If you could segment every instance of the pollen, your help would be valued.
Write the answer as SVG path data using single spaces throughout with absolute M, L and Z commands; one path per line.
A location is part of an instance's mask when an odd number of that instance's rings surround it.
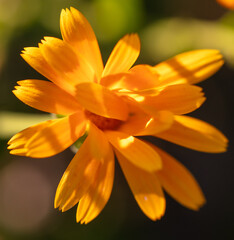
M 85 113 L 86 117 L 100 129 L 103 130 L 114 130 L 118 128 L 121 125 L 122 121 L 117 119 L 109 118 L 104 117 L 93 113 L 86 110 L 85 109 Z

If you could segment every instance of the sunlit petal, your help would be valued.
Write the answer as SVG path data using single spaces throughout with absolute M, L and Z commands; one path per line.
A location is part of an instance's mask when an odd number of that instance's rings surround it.
M 127 35 L 122 38 L 116 45 L 113 50 L 106 64 L 102 75 L 103 77 L 110 74 L 115 74 L 119 73 L 124 72 L 130 69 L 130 68 L 135 62 L 139 55 L 140 49 L 140 42 L 139 38 L 137 34 L 130 34 L 132 35 Z
M 112 189 L 113 185 L 114 175 L 114 157 L 113 150 L 109 147 L 109 152 L 103 160 L 98 172 L 96 178 L 86 195 L 82 197 L 79 203 L 77 211 L 77 222 L 86 223 L 86 224 L 94 219 L 102 210 L 106 204 L 111 194 Z
M 107 131 L 105 132 L 111 144 L 129 161 L 138 167 L 151 172 L 159 169 L 162 167 L 160 158 L 156 151 L 153 150 L 149 145 L 138 139 L 125 133 L 114 131 Z
M 158 64 L 153 68 L 155 72 L 160 75 L 160 80 L 162 84 L 190 83 L 192 84 L 197 83 L 206 79 L 215 73 L 223 65 L 224 61 L 222 56 L 218 50 L 208 49 L 204 49 L 200 50 L 196 50 L 180 54 L 168 60 Z
M 159 79 L 159 75 L 151 70 L 152 68 L 151 66 L 147 65 L 137 65 L 133 67 L 126 73 L 122 73 L 110 75 L 108 75 L 101 79 L 101 84 L 109 88 L 110 89 L 121 89 L 136 90 L 140 90 L 152 88 L 157 87 L 161 82 L 157 79 Z
M 103 70 L 103 65 L 100 50 L 94 33 L 89 23 L 85 17 L 76 9 L 71 7 L 71 9 L 62 10 L 60 20 L 60 25 L 61 31 L 64 41 L 72 45 L 76 52 L 80 53 L 86 60 L 94 70 L 96 73 L 99 79 Z
M 155 220 L 160 219 L 164 215 L 166 204 L 163 192 L 159 182 L 156 176 L 153 172 L 149 172 L 144 170 L 129 162 L 120 152 L 116 151 L 117 158 L 123 171 L 127 181 L 140 208 L 150 219 Z
M 39 158 L 48 157 L 56 154 L 64 150 L 70 146 L 80 137 L 85 133 L 86 127 L 86 122 L 81 111 L 76 113 L 60 119 L 50 120 L 41 124 L 33 126 L 19 133 L 8 142 L 11 144 L 20 144 L 12 150 L 12 146 L 9 146 L 13 155 L 14 153 L 14 149 L 27 149 L 25 155 L 30 157 Z
M 66 81 L 64 81 L 63 76 L 64 75 L 61 75 L 52 68 L 46 60 L 42 54 L 41 49 L 40 49 L 36 47 L 28 47 L 23 50 L 21 55 L 26 62 L 37 71 L 47 78 L 53 82 L 58 86 L 64 90 L 72 94 L 74 93 L 74 87 L 71 85 Z
M 75 156 L 65 172 L 61 180 L 57 189 L 55 200 L 55 208 L 59 207 L 62 211 L 66 211 L 75 205 L 89 190 L 97 181 L 103 164 L 104 164 L 104 160 L 108 158 L 109 154 L 111 148 L 104 134 L 98 129 L 92 125 L 90 129 L 89 134 L 85 141 Z
M 185 114 L 193 111 L 200 107 L 205 100 L 204 95 L 200 87 L 187 84 L 179 84 L 167 86 L 163 88 L 158 88 L 140 91 L 136 91 L 123 93 L 121 93 L 128 96 L 135 100 L 139 105 L 141 107 L 146 111 L 154 116 L 158 111 L 165 110 L 170 111 L 175 114 Z
M 54 84 L 48 81 L 38 80 L 24 80 L 22 81 L 18 81 L 19 86 L 15 86 L 16 90 L 13 90 L 13 92 L 16 96 L 18 98 L 23 102 L 28 105 L 39 110 L 51 113 L 60 114 L 64 115 L 71 114 L 80 110 L 80 106 L 77 102 L 76 99 L 65 91 L 58 87 Z
M 171 156 L 165 152 L 158 148 L 154 146 L 154 149 L 157 151 L 161 158 L 163 163 L 163 168 L 155 173 L 163 187 L 173 198 L 186 207 L 194 210 L 198 210 L 206 201 L 201 189 L 199 185 L 195 179 L 189 171 L 179 162 Z
M 221 132 L 211 125 L 207 123 L 197 119 L 191 117 L 185 116 L 174 116 L 174 122 L 170 129 L 155 135 L 156 136 L 163 139 L 185 147 L 204 152 L 217 153 L 226 151 L 228 140 Z
M 172 125 L 173 121 L 173 115 L 171 112 L 165 111 L 159 111 L 155 117 L 150 116 L 145 114 L 137 114 L 137 113 L 130 116 L 127 121 L 122 124 L 118 129 L 118 131 L 128 133 L 126 134 L 137 136 L 151 135 L 164 131 L 169 128 Z
M 73 49 L 70 45 L 63 41 L 57 38 L 49 37 L 45 37 L 41 44 L 38 44 L 43 56 L 46 60 L 52 67 L 57 74 L 74 87 L 78 84 L 82 82 L 90 82 L 97 81 L 96 74 L 89 64 L 85 58 Z
M 104 117 L 117 119 L 122 120 L 126 120 L 128 116 L 128 109 L 126 103 L 118 96 L 114 93 L 112 92 L 108 89 L 98 84 L 92 83 L 82 83 L 77 86 L 77 100 L 80 104 L 82 106 L 91 112 Z

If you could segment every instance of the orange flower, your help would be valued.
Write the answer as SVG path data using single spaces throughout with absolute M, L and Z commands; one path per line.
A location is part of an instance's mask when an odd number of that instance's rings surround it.
M 126 35 L 116 44 L 104 68 L 96 38 L 91 27 L 85 17 L 77 9 L 72 9 L 62 10 L 60 23 L 63 40 L 47 37 L 36 47 L 25 48 L 22 57 L 35 69 L 51 81 L 27 80 L 19 81 L 14 94 L 24 103 L 34 108 L 51 113 L 64 115 L 64 117 L 40 123 L 24 130 L 14 136 L 9 142 L 10 153 L 37 158 L 49 157 L 62 151 L 76 142 L 81 137 L 87 134 L 87 137 L 67 168 L 58 186 L 55 198 L 55 207 L 65 211 L 69 209 L 78 203 L 77 216 L 77 222 L 87 223 L 94 219 L 101 211 L 107 202 L 111 194 L 114 176 L 114 156 L 116 156 L 137 202 L 144 213 L 152 220 L 159 219 L 165 212 L 165 200 L 162 188 L 183 205 L 196 211 L 205 201 L 202 191 L 194 178 L 189 171 L 172 157 L 153 145 L 138 137 L 146 135 L 152 135 L 195 150 L 207 152 L 222 152 L 226 150 L 227 140 L 217 129 L 202 121 L 182 115 L 196 110 L 205 100 L 201 88 L 193 85 L 207 78 L 218 70 L 223 63 L 222 56 L 217 50 L 199 50 L 185 53 L 152 67 L 148 65 L 138 65 L 132 67 L 140 52 L 140 42 L 137 34 Z
M 224 7 L 229 9 L 234 10 L 234 0 L 217 0 L 218 3 Z

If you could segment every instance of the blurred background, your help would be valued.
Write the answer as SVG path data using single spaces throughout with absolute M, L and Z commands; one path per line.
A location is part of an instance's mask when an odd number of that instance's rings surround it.
M 233 134 L 233 121 L 234 57 L 234 12 L 225 9 L 212 0 L 106 0 L 0 0 L 0 240 L 63 239 L 111 239 L 215 239 L 234 239 L 234 187 Z M 25 105 L 11 93 L 18 80 L 38 78 L 44 79 L 25 62 L 19 55 L 23 47 L 36 46 L 44 36 L 54 36 L 60 38 L 59 17 L 62 8 L 71 6 L 78 8 L 87 18 L 93 27 L 99 41 L 104 60 L 105 62 L 115 44 L 124 34 L 134 32 L 139 33 L 142 45 L 141 54 L 137 63 L 155 64 L 184 51 L 202 48 L 215 48 L 220 50 L 225 58 L 225 64 L 219 72 L 209 79 L 199 85 L 203 87 L 207 100 L 200 109 L 191 114 L 214 125 L 222 131 L 230 140 L 230 146 L 226 154 L 209 154 L 196 152 L 158 140 L 153 141 L 181 161 L 194 175 L 200 184 L 207 199 L 207 203 L 199 212 L 194 212 L 181 206 L 167 195 L 167 207 L 165 216 L 159 221 L 153 222 L 143 215 L 136 203 L 117 163 L 115 180 L 112 195 L 107 205 L 99 216 L 93 221 L 87 225 L 77 224 L 75 220 L 76 207 L 63 214 L 53 207 L 53 201 L 57 185 L 65 169 L 74 155 L 70 149 L 56 156 L 46 159 L 32 159 L 10 155 L 7 149 L 7 142 L 12 135 L 26 127 L 49 118 L 49 116 Z

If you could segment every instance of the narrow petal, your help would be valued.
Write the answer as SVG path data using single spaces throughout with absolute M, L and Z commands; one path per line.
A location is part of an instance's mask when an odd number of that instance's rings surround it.
M 16 90 L 13 90 L 13 92 L 16 96 L 18 98 L 23 102 L 28 105 L 39 110 L 51 113 L 66 115 L 74 113 L 80 110 L 80 106 L 74 97 L 69 94 L 65 91 L 58 87 L 54 84 L 48 81 L 38 80 L 25 80 L 21 81 L 18 81 L 19 86 L 15 86 Z
M 26 62 L 37 71 L 51 81 L 64 90 L 72 94 L 74 93 L 74 87 L 71 85 L 66 81 L 65 82 L 62 75 L 61 75 L 52 68 L 48 63 L 42 54 L 41 49 L 40 49 L 36 47 L 28 47 L 23 50 L 21 55 Z
M 130 69 L 131 67 L 135 62 L 139 55 L 140 49 L 140 42 L 139 38 L 137 34 L 130 34 L 132 35 L 127 35 L 122 38 L 116 45 L 113 50 L 106 64 L 102 75 L 103 77 L 110 74 L 115 74 L 119 73 L 124 72 Z
M 90 129 L 89 134 L 85 141 L 69 165 L 64 174 L 58 186 L 55 198 L 55 208 L 59 207 L 62 211 L 66 211 L 75 205 L 82 197 L 86 195 L 89 190 L 97 181 L 99 172 L 102 165 L 104 161 L 107 157 L 110 150 L 110 146 L 104 134 L 98 129 L 92 125 Z
M 122 120 L 126 120 L 128 116 L 128 109 L 126 104 L 122 99 L 122 98 L 118 96 L 114 93 L 112 92 L 108 89 L 98 84 L 92 83 L 82 83 L 77 86 L 77 100 L 81 105 L 82 106 L 91 112 L 104 117 L 117 119 Z
M 17 154 L 14 150 L 25 149 L 25 154 L 23 155 L 30 157 L 39 158 L 48 157 L 56 154 L 64 150 L 70 146 L 80 137 L 85 133 L 86 127 L 86 122 L 84 116 L 82 112 L 78 112 L 76 113 L 60 119 L 50 120 L 46 122 L 31 127 L 15 135 L 9 142 L 12 146 L 9 146 L 9 149 L 13 149 L 9 152 L 12 154 Z M 14 145 L 17 144 L 18 146 Z
M 74 48 L 76 52 L 80 53 L 86 60 L 94 70 L 97 74 L 97 77 L 100 78 L 103 70 L 103 65 L 100 51 L 97 40 L 92 28 L 86 18 L 76 9 L 71 7 L 71 9 L 62 10 L 60 20 L 60 25 L 61 31 L 64 41 L 70 44 Z
M 125 94 L 131 97 L 147 112 L 154 116 L 157 112 L 161 110 L 165 110 L 170 111 L 175 114 L 185 114 L 193 111 L 200 107 L 205 100 L 204 95 L 201 88 L 197 86 L 193 86 L 188 84 L 179 84 L 167 86 L 163 88 L 158 88 L 146 90 L 135 92 L 129 92 Z
M 143 170 L 151 172 L 159 169 L 162 167 L 160 158 L 156 151 L 153 150 L 149 145 L 138 139 L 130 135 L 121 132 L 113 131 L 107 131 L 105 132 L 111 144 L 129 161 L 138 167 L 143 169 Z
M 90 82 L 97 81 L 96 74 L 87 61 L 80 53 L 75 51 L 70 45 L 60 39 L 55 38 L 51 37 L 45 37 L 41 44 L 38 45 L 43 55 L 47 62 L 51 65 L 55 72 L 59 75 L 72 86 L 74 87 L 78 84 L 82 82 Z
M 208 49 L 204 49 L 200 50 L 196 50 L 180 54 L 170 59 L 159 64 L 154 67 L 154 71 L 160 75 L 160 81 L 164 84 L 188 83 L 193 84 L 197 83 L 204 80 L 208 78 L 216 72 L 217 72 L 219 68 L 223 65 L 224 61 L 223 62 L 223 57 L 218 50 Z
M 163 216 L 165 211 L 166 203 L 162 189 L 158 180 L 155 173 L 150 172 L 146 171 L 132 164 L 118 151 L 116 151 L 117 158 L 124 173 L 126 179 L 137 202 L 139 206 L 146 216 L 150 218 L 151 220 L 155 220 L 159 219 Z
M 173 122 L 173 115 L 171 112 L 165 111 L 160 111 L 157 113 L 157 117 L 152 117 L 148 115 L 144 114 L 136 114 L 130 115 L 130 116 L 127 121 L 122 124 L 118 130 L 118 131 L 123 132 L 124 132 L 130 135 L 137 136 L 151 135 L 167 130 L 165 129 L 169 129 Z
M 109 151 L 105 158 L 104 158 L 102 163 L 97 174 L 96 181 L 92 183 L 94 184 L 89 188 L 89 192 L 80 200 L 77 211 L 77 222 L 85 223 L 86 224 L 94 219 L 102 210 L 106 204 L 110 197 L 113 185 L 114 175 L 114 156 L 112 148 L 109 148 Z
M 191 117 L 185 116 L 174 116 L 174 122 L 170 129 L 155 135 L 155 136 L 174 143 L 191 149 L 204 152 L 217 153 L 226 151 L 228 141 L 226 137 L 218 130 L 214 127 L 207 123 L 197 119 Z
M 108 75 L 101 79 L 101 84 L 107 87 L 112 90 L 115 89 L 142 90 L 145 89 L 153 88 L 157 87 L 161 82 L 159 80 L 159 75 L 153 71 L 152 72 L 152 67 L 148 65 L 137 65 L 133 67 L 126 73 L 120 73 L 116 74 Z
M 163 168 L 156 172 L 157 177 L 165 190 L 176 200 L 184 206 L 193 210 L 198 210 L 206 201 L 201 189 L 199 185 L 191 173 L 179 162 L 171 156 L 160 149 L 154 146 L 154 148 L 158 153 L 161 157 L 163 164 Z

